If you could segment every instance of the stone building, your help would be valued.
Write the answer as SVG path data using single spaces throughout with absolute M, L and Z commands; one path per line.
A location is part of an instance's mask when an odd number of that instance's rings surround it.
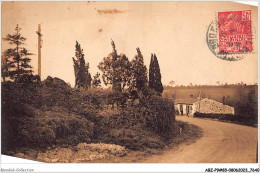
M 199 100 L 194 98 L 189 98 L 187 99 L 177 99 L 174 101 L 175 107 L 175 114 L 180 115 L 184 115 L 191 116 L 195 113 L 194 110 L 194 106 L 193 104 Z
M 234 111 L 234 107 L 229 106 L 217 101 L 211 99 L 205 98 L 201 98 L 203 99 L 196 98 L 198 99 L 189 99 L 183 100 L 179 99 L 175 100 L 175 110 L 176 114 L 181 115 L 193 116 L 196 112 L 200 113 L 209 114 L 229 114 L 234 115 L 235 109 Z

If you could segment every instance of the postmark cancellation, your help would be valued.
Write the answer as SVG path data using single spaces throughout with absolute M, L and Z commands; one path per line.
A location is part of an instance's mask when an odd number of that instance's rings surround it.
M 218 12 L 217 16 L 217 20 L 213 21 L 209 26 L 207 32 L 207 43 L 209 48 L 214 55 L 221 59 L 229 61 L 235 61 L 243 59 L 245 54 L 252 52 L 253 48 L 253 44 L 251 14 L 251 10 L 245 10 L 243 11 L 234 11 Z

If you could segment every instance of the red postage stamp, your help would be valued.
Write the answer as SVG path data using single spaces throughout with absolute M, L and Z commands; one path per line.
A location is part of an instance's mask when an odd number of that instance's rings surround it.
M 238 11 L 222 12 L 218 12 L 218 19 L 219 41 L 219 53 L 242 53 L 251 52 L 253 48 L 252 45 L 252 37 L 251 16 L 251 10 L 247 10 L 243 11 Z

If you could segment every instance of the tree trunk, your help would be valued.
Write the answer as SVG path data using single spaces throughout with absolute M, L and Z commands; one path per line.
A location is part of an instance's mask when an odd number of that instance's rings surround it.
M 16 82 L 17 80 L 20 76 L 20 63 L 19 52 L 19 48 L 17 43 L 17 76 L 15 80 Z

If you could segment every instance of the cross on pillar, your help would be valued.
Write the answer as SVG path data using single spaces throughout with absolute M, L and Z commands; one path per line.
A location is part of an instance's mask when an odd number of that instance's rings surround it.
M 38 74 L 40 78 L 41 81 L 41 53 L 42 41 L 41 37 L 43 36 L 41 33 L 41 26 L 42 25 L 38 24 L 38 31 L 35 32 L 38 34 Z

